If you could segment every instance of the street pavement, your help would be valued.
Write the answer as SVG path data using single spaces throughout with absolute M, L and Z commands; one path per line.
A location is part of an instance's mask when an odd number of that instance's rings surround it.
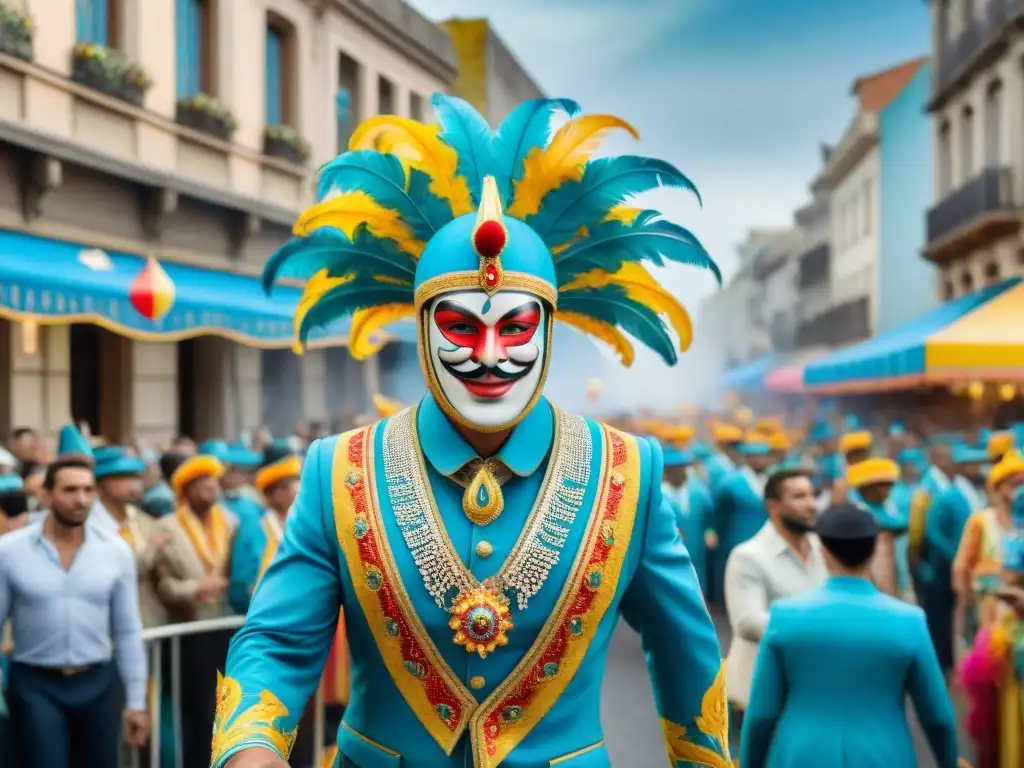
M 602 695 L 602 710 L 607 748 L 613 768 L 659 768 L 665 764 L 665 754 L 658 718 L 654 709 L 651 689 L 638 634 L 621 621 L 609 648 L 607 670 Z M 909 712 L 918 758 L 918 768 L 937 768 L 913 712 Z M 727 622 L 722 616 L 715 616 L 724 655 L 727 650 L 730 635 Z

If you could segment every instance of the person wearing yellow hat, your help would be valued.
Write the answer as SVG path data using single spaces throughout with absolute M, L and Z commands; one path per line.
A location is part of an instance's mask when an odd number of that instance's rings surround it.
M 869 511 L 874 517 L 880 529 L 877 552 L 872 567 L 873 577 L 878 588 L 886 593 L 909 602 L 915 602 L 910 572 L 907 533 L 909 529 L 909 518 L 898 506 L 892 497 L 893 488 L 900 478 L 899 464 L 889 458 L 874 457 L 849 465 L 846 472 L 849 501 Z
M 864 430 L 844 433 L 839 442 L 839 451 L 848 466 L 865 460 L 870 457 L 873 444 L 873 437 L 870 431 Z
M 953 563 L 966 524 L 971 515 L 984 509 L 989 505 L 986 489 L 986 480 L 988 476 L 988 449 L 958 443 L 952 447 L 953 478 L 947 487 L 935 497 L 925 517 L 925 527 L 921 561 L 926 580 L 924 605 L 937 652 L 944 668 L 952 668 L 956 657 L 965 651 L 966 634 L 970 634 L 966 615 L 962 610 L 954 611 L 956 604 L 952 580 Z
M 171 474 L 170 483 L 178 504 L 175 512 L 159 519 L 158 526 L 170 534 L 170 541 L 158 553 L 156 564 L 157 590 L 172 623 L 224 617 L 229 613 L 226 596 L 230 546 L 238 518 L 221 505 L 220 480 L 224 473 L 224 465 L 214 456 L 198 454 L 184 458 Z M 213 726 L 212 704 L 215 700 L 217 671 L 223 664 L 231 634 L 214 632 L 182 638 L 181 644 L 182 668 L 189 672 L 181 677 L 182 727 L 182 753 L 184 765 L 205 765 L 210 760 L 210 736 Z
M 717 488 L 720 483 L 728 474 L 736 469 L 742 462 L 740 450 L 744 439 L 744 434 L 742 429 L 734 425 L 721 423 L 713 426 L 711 432 L 712 439 L 718 449 L 705 464 L 709 489 L 713 495 L 717 492 Z
M 1014 440 L 1013 433 L 1009 431 L 995 431 L 990 434 L 987 441 L 987 448 L 990 461 L 997 463 L 1001 461 L 1014 447 Z

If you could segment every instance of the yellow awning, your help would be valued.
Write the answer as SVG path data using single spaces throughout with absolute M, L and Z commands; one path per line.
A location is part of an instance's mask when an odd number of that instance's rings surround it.
M 1018 284 L 974 310 L 944 329 L 932 335 L 926 342 L 926 370 L 931 374 L 971 377 L 977 379 L 1024 379 L 1024 282 Z

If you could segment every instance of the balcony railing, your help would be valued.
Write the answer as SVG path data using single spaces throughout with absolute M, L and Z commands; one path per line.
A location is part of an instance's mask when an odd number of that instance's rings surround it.
M 798 286 L 802 289 L 823 283 L 828 281 L 830 274 L 830 245 L 826 242 L 818 245 L 805 252 L 800 258 L 798 276 Z
M 1013 186 L 1014 179 L 1011 168 L 987 168 L 976 177 L 952 192 L 927 212 L 927 251 L 932 251 L 954 239 L 960 234 L 974 234 L 977 230 L 989 228 L 994 225 L 1001 229 L 1008 225 L 1018 226 L 1017 206 Z
M 937 109 L 948 95 L 955 89 L 959 81 L 981 67 L 998 52 L 1006 40 L 1007 34 L 1012 27 L 1024 20 L 1024 0 L 989 0 L 983 16 L 973 20 L 961 34 L 940 52 L 935 70 L 931 109 Z
M 869 301 L 867 297 L 862 297 L 831 308 L 818 317 L 800 323 L 796 330 L 796 348 L 816 346 L 836 346 L 850 343 L 868 338 L 870 334 L 870 322 Z

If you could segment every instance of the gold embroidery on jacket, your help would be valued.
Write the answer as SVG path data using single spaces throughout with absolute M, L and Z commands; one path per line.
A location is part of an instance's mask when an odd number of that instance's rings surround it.
M 704 768 L 732 768 L 733 764 L 730 759 L 728 737 L 728 707 L 725 683 L 725 665 L 723 661 L 714 680 L 702 699 L 701 711 L 694 721 L 698 733 L 694 736 L 702 736 L 714 742 L 714 747 L 699 745 L 690 734 L 691 729 L 664 719 L 662 723 L 670 765 L 674 766 L 677 761 L 686 761 Z
M 225 756 L 240 746 L 263 746 L 273 750 L 287 760 L 295 741 L 297 729 L 283 731 L 278 723 L 289 715 L 288 709 L 275 694 L 267 690 L 260 691 L 258 701 L 240 711 L 243 695 L 240 684 L 237 680 L 218 674 L 217 702 L 212 743 L 212 764 L 216 764 Z

